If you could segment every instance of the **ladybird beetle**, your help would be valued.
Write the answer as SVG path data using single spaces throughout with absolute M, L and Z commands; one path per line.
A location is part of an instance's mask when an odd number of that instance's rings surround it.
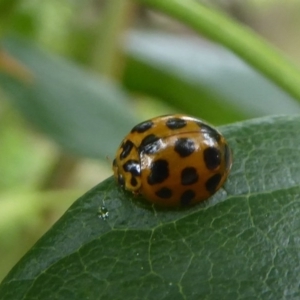
M 138 124 L 131 131 L 122 141 L 113 161 L 113 170 L 117 183 L 123 188 L 135 194 L 141 194 L 150 202 L 163 206 L 177 206 L 194 204 L 208 198 L 222 186 L 228 175 L 232 164 L 232 156 L 231 151 L 225 139 L 218 131 L 202 121 L 195 118 L 179 114 L 157 117 Z

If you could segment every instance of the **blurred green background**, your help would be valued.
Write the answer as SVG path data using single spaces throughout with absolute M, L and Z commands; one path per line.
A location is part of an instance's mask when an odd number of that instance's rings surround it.
M 128 0 L 93 0 L 83 1 L 51 0 L 1 0 L 0 5 L 1 46 L 0 51 L 0 226 L 0 280 L 45 231 L 57 220 L 76 198 L 112 174 L 110 164 L 121 138 L 138 122 L 157 115 L 177 112 L 190 114 L 217 125 L 273 114 L 294 114 L 300 112 L 300 105 L 292 98 L 227 50 L 196 35 L 190 30 L 171 19 Z M 300 61 L 299 47 L 300 1 L 263 0 L 231 1 L 211 0 L 202 1 L 228 15 L 237 21 L 250 27 L 282 51 L 296 63 Z

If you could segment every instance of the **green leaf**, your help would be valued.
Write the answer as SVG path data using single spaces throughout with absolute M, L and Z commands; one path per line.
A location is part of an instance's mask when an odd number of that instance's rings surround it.
M 252 120 L 220 128 L 233 150 L 234 160 L 232 171 L 223 189 L 208 201 L 188 209 L 168 210 L 156 209 L 119 190 L 111 177 L 77 200 L 59 221 L 37 243 L 13 269 L 0 286 L 0 300 L 38 299 L 190 299 L 296 299 L 300 297 L 299 285 L 300 275 L 299 268 L 300 172 L 299 139 L 300 116 L 283 116 Z
M 300 71 L 298 67 L 273 46 L 269 44 L 253 31 L 245 26 L 237 23 L 232 20 L 224 14 L 194 0 L 136 0 L 139 2 L 150 6 L 175 18 L 204 36 L 223 45 L 231 50 L 282 88 L 299 101 L 300 99 Z
M 292 114 L 300 112 L 300 106 L 296 101 L 247 65 L 237 57 L 225 49 L 210 43 L 203 43 L 190 38 L 157 32 L 134 31 L 129 35 L 126 50 L 129 59 L 125 70 L 124 83 L 130 89 L 162 98 L 166 102 L 174 106 L 178 109 L 205 119 L 215 124 L 222 124 L 244 119 L 275 114 Z
M 19 60 L 31 73 L 33 77 L 32 82 L 24 82 L 0 73 L 1 88 L 10 95 L 9 100 L 18 108 L 28 121 L 34 124 L 37 128 L 51 137 L 59 144 L 67 150 L 77 154 L 97 158 L 104 158 L 115 153 L 116 148 L 120 141 L 130 128 L 136 124 L 136 120 L 132 113 L 128 104 L 129 97 L 114 83 L 102 77 L 94 75 L 57 56 L 51 55 L 34 46 L 28 41 L 16 38 L 3 41 L 4 47 L 11 55 Z

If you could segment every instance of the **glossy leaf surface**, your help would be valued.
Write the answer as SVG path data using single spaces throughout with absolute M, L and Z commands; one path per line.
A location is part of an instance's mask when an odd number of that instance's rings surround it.
M 300 137 L 299 132 L 300 118 L 291 116 L 257 119 L 220 128 L 232 147 L 234 155 L 233 169 L 223 189 L 206 202 L 188 209 L 168 210 L 156 209 L 121 191 L 110 177 L 77 200 L 59 221 L 38 242 L 14 268 L 0 286 L 0 300 L 37 299 L 240 299 L 276 299 L 300 297 L 299 286 L 300 274 L 299 270 L 300 170 Z

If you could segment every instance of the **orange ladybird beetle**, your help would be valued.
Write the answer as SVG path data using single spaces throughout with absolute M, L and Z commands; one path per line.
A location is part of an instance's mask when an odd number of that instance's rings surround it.
M 195 118 L 179 114 L 157 117 L 138 124 L 131 131 L 123 140 L 117 151 L 113 164 L 114 176 L 121 187 L 135 194 L 141 194 L 150 202 L 163 206 L 173 207 L 190 205 L 207 199 L 223 185 L 229 173 L 232 163 L 232 156 L 231 151 L 225 139 L 218 131 L 202 121 Z

